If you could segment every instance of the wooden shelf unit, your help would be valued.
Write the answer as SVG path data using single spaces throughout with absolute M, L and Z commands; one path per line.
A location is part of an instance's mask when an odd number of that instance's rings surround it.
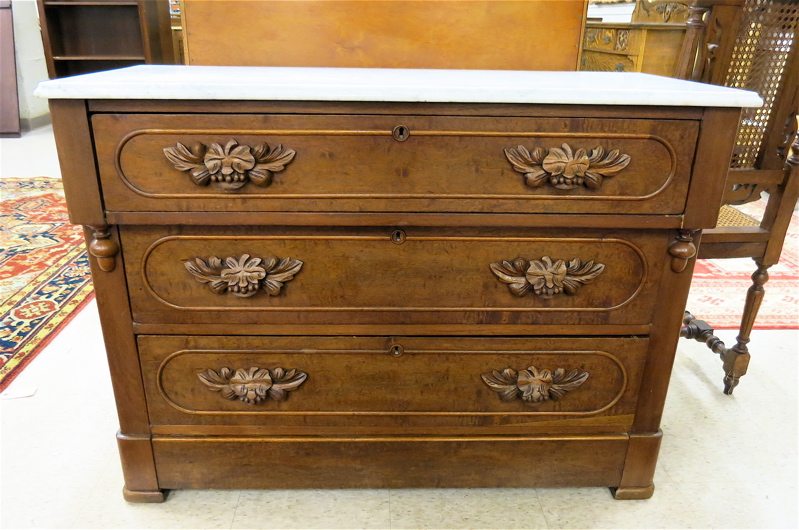
M 171 65 L 174 61 L 168 4 L 167 0 L 104 0 L 98 1 L 76 0 L 38 0 L 43 42 L 50 79 L 147 63 Z

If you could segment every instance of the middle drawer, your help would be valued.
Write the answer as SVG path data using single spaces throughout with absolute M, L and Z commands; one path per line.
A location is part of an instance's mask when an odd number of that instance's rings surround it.
M 122 227 L 122 241 L 134 319 L 138 323 L 277 326 L 414 325 L 565 326 L 558 334 L 633 333 L 628 329 L 583 329 L 579 326 L 646 325 L 651 322 L 666 249 L 673 236 L 672 231 L 528 230 L 409 228 L 405 231 L 386 228 L 361 228 L 342 231 L 317 228 L 284 228 Z M 188 333 L 214 333 L 195 325 Z M 279 329 L 259 330 L 254 333 L 279 334 Z M 312 332 L 343 332 L 337 328 Z

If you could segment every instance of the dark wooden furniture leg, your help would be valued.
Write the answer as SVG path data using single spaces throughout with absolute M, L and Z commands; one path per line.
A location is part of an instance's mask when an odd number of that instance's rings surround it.
M 748 290 L 740 329 L 736 345 L 722 353 L 723 367 L 725 372 L 724 383 L 724 393 L 731 396 L 741 377 L 746 373 L 750 357 L 748 346 L 752 329 L 764 296 L 764 285 L 768 280 L 768 268 L 758 261 L 758 267 L 752 276 L 753 283 Z
M 705 321 L 696 319 L 690 312 L 686 311 L 684 315 L 681 337 L 692 339 L 705 343 L 715 353 L 719 354 L 723 362 L 724 378 L 724 394 L 731 396 L 741 377 L 746 374 L 750 358 L 748 347 L 751 332 L 765 293 L 764 285 L 768 280 L 768 267 L 756 260 L 758 267 L 752 276 L 753 283 L 748 290 L 741 324 L 735 346 L 729 348 L 716 336 L 713 328 Z

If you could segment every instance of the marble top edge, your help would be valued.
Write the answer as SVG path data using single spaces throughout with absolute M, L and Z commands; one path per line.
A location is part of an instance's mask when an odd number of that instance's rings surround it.
M 763 100 L 754 92 L 639 73 L 482 70 L 431 70 L 409 69 L 264 67 L 141 65 L 126 68 L 46 81 L 38 85 L 35 96 L 51 99 L 133 99 L 335 101 L 473 103 L 597 104 L 614 105 L 732 107 L 760 107 Z

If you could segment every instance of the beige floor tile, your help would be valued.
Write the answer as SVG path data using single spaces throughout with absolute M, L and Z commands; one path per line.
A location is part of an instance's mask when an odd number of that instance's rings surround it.
M 656 486 L 665 483 L 669 483 L 673 482 L 673 481 L 667 471 L 663 466 L 661 462 L 658 462 L 655 472 L 653 480 Z
M 178 490 L 169 492 L 166 503 L 154 504 L 136 504 L 126 502 L 122 496 L 123 478 L 118 460 L 114 459 L 104 471 L 101 479 L 90 494 L 74 523 L 73 528 L 81 529 L 98 528 L 134 528 L 205 529 L 230 528 L 237 506 L 240 492 L 236 490 Z
M 232 528 L 243 529 L 249 528 L 270 529 L 274 528 L 295 529 L 345 529 L 366 528 L 387 529 L 390 525 L 388 490 L 276 490 L 272 491 L 242 491 Z
M 755 331 L 751 345 L 753 357 L 748 374 L 743 377 L 733 396 L 726 396 L 721 391 L 721 361 L 703 345 L 695 342 L 681 341 L 664 413 L 662 429 L 664 433 L 660 462 L 674 483 L 713 482 L 749 484 L 753 479 L 753 475 L 777 482 L 799 483 L 799 440 L 797 436 L 799 413 L 796 396 L 799 344 L 799 332 L 795 331 Z M 725 342 L 732 343 L 735 331 L 725 331 L 718 334 Z
M 549 528 L 591 528 L 606 529 L 629 528 L 696 528 L 700 527 L 687 499 L 672 483 L 658 483 L 653 497 L 646 500 L 614 500 L 608 488 L 586 488 L 536 489 Z
M 678 489 L 689 499 L 694 512 L 697 516 L 697 521 L 701 526 L 709 528 L 744 528 L 765 529 L 781 528 L 794 529 L 799 528 L 799 518 L 797 514 L 797 501 L 799 493 L 796 483 L 767 482 L 767 475 L 757 477 L 756 482 L 746 483 L 693 482 L 677 485 Z
M 0 497 L 0 529 L 20 529 L 31 528 L 42 529 L 71 528 L 88 497 L 91 490 L 89 487 L 65 486 L 54 487 L 47 482 L 48 474 L 40 475 L 35 485 L 29 483 L 19 484 L 20 475 L 15 472 L 12 480 L 7 476 L 3 479 L 2 490 Z M 7 475 L 4 467 L 3 476 Z M 97 478 L 95 473 L 92 478 Z M 23 475 L 23 480 L 28 477 Z
M 117 456 L 115 436 L 118 427 L 102 344 L 95 339 L 81 340 L 85 333 L 97 334 L 96 309 L 88 305 L 73 321 L 22 373 L 10 386 L 9 390 L 28 386 L 37 390 L 33 397 L 0 401 L 0 465 L 2 469 L 2 499 L 19 499 L 4 507 L 4 513 L 15 519 L 22 513 L 29 512 L 36 521 L 45 520 L 47 526 L 70 527 L 82 503 L 75 504 L 75 492 L 80 492 L 84 500 L 97 483 L 108 463 Z M 63 498 L 70 498 L 69 507 L 61 506 Z M 48 506 L 37 513 L 37 504 Z
M 74 524 L 73 528 L 80 529 L 101 528 L 130 529 L 151 528 L 184 529 L 205 529 L 230 528 L 240 492 L 223 490 L 183 490 L 171 492 L 167 502 L 160 504 L 134 504 L 123 501 L 120 488 L 114 489 L 92 494 Z
M 414 490 L 391 490 L 391 529 L 420 528 L 440 529 L 455 528 L 488 529 L 493 528 L 504 529 L 519 528 L 530 529 L 547 527 L 535 489 L 416 489 Z

